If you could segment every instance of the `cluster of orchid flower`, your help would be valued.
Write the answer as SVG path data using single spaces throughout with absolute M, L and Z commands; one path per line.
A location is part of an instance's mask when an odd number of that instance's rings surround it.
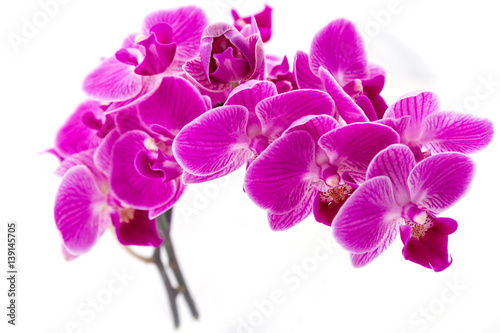
M 105 60 L 85 78 L 83 88 L 90 99 L 79 106 L 58 133 L 54 152 L 62 161 L 57 171 L 62 178 L 55 205 L 55 221 L 62 235 L 64 252 L 68 258 L 73 258 L 90 250 L 107 227 L 112 225 L 120 242 L 126 245 L 158 246 L 162 241 L 154 220 L 174 205 L 188 185 L 222 177 L 244 166 L 246 170 L 243 188 L 253 202 L 266 211 L 272 230 L 285 230 L 304 220 L 312 213 L 317 221 L 331 227 L 333 235 L 350 254 L 353 265 L 361 267 L 376 258 L 400 233 L 404 258 L 436 271 L 444 270 L 451 262 L 447 247 L 448 236 L 458 228 L 454 219 L 436 216 L 458 201 L 469 190 L 474 174 L 474 163 L 467 155 L 485 147 L 492 140 L 493 128 L 491 121 L 460 113 L 441 111 L 437 96 L 427 91 L 406 94 L 389 107 L 380 95 L 385 82 L 385 71 L 380 67 L 368 62 L 361 37 L 352 23 L 344 19 L 334 20 L 315 34 L 309 53 L 297 52 L 291 69 L 286 58 L 265 54 L 264 45 L 271 36 L 271 7 L 254 16 L 242 18 L 233 10 L 234 24 L 220 23 L 209 24 L 204 11 L 193 6 L 155 12 L 145 18 L 141 33 L 128 36 L 115 54 Z

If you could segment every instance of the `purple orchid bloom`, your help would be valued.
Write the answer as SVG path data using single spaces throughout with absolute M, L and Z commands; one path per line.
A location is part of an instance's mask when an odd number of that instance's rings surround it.
M 204 31 L 201 40 L 200 57 L 188 61 L 183 68 L 190 79 L 191 79 L 206 90 L 217 92 L 224 91 L 231 88 L 232 85 L 241 81 L 246 81 L 256 79 L 264 79 L 266 68 L 265 58 L 262 40 L 256 24 L 254 19 L 251 25 L 240 33 L 234 26 L 226 23 L 217 23 L 209 25 Z
M 267 69 L 266 79 L 272 82 L 276 85 L 279 94 L 280 93 L 287 92 L 293 90 L 297 90 L 298 88 L 295 78 L 292 72 L 290 72 L 289 67 L 288 60 L 286 56 L 282 58 L 276 56 L 270 55 L 266 55 Z
M 55 173 L 63 177 L 57 193 L 54 214 L 57 227 L 62 235 L 63 243 L 63 252 L 68 260 L 73 259 L 78 256 L 89 251 L 95 244 L 109 225 L 113 224 L 119 241 L 125 245 L 159 246 L 162 241 L 158 234 L 155 221 L 148 218 L 148 212 L 136 210 L 125 206 L 113 197 L 107 178 L 93 163 L 93 158 L 96 152 L 95 148 L 69 156 L 62 163 Z
M 442 271 L 451 264 L 447 250 L 448 236 L 458 228 L 455 219 L 435 217 L 457 202 L 468 191 L 474 175 L 474 165 L 471 159 L 460 153 L 442 153 L 428 158 L 417 164 L 412 151 L 405 145 L 395 144 L 380 152 L 371 162 L 366 175 L 367 181 L 361 185 L 339 211 L 332 224 L 334 236 L 343 247 L 351 253 L 351 260 L 355 266 L 363 266 L 370 262 L 386 249 L 395 238 L 399 229 L 404 246 L 403 254 L 406 259 L 436 271 Z
M 267 210 L 270 225 L 273 230 L 285 230 L 305 219 L 313 210 L 318 222 L 330 225 L 334 215 L 355 189 L 355 185 L 343 180 L 356 178 L 361 181 L 372 158 L 381 150 L 394 143 L 400 142 L 397 133 L 389 127 L 373 123 L 356 123 L 341 127 L 331 116 L 312 116 L 301 119 L 291 126 L 283 136 L 271 144 L 248 168 L 245 179 L 244 188 L 249 197 L 260 207 Z
M 143 22 L 142 32 L 133 38 L 129 36 L 124 42 L 121 49 L 112 57 L 105 60 L 84 79 L 83 89 L 93 99 L 106 102 L 117 102 L 107 112 L 117 111 L 128 105 L 137 104 L 151 96 L 161 83 L 163 77 L 181 74 L 184 63 L 190 59 L 198 55 L 201 35 L 208 23 L 207 17 L 199 7 L 189 6 L 171 10 L 164 10 L 155 12 L 147 16 Z
M 236 88 L 229 97 L 225 106 L 213 109 L 205 113 L 183 128 L 174 140 L 173 147 L 174 156 L 186 172 L 184 182 L 199 182 L 221 177 L 237 169 L 245 163 L 249 163 L 266 149 L 271 142 L 275 140 L 296 120 L 304 116 L 322 114 L 333 115 L 334 104 L 329 95 L 323 92 L 315 90 L 299 90 L 277 95 L 276 88 L 272 82 L 266 81 L 251 81 Z
M 486 147 L 492 139 L 494 131 L 492 121 L 461 113 L 440 111 L 440 105 L 438 97 L 431 92 L 418 92 L 405 95 L 389 108 L 380 122 L 392 127 L 400 134 L 402 144 L 406 144 L 413 152 L 418 162 L 426 156 L 437 154 L 443 152 L 459 152 L 467 154 L 476 152 Z
M 378 66 L 368 63 L 361 35 L 357 32 L 355 27 L 350 21 L 343 19 L 338 19 L 333 21 L 316 34 L 311 45 L 310 55 L 301 51 L 297 52 L 294 64 L 294 71 L 299 88 L 326 90 L 336 102 L 337 112 L 348 123 L 364 121 L 373 121 L 381 118 L 388 106 L 380 95 L 385 82 L 385 72 Z
M 261 36 L 264 43 L 270 40 L 272 33 L 272 19 L 271 15 L 272 13 L 272 8 L 266 5 L 263 11 L 254 15 L 253 16 L 256 22 Z M 234 20 L 234 25 L 240 32 L 247 24 L 251 24 L 252 16 L 245 17 L 241 18 L 235 9 L 230 10 Z
M 180 177 L 183 171 L 172 154 L 172 143 L 181 128 L 206 111 L 209 107 L 206 101 L 195 88 L 186 80 L 179 77 L 165 77 L 156 92 L 149 98 L 138 105 L 136 114 L 131 110 L 121 119 L 122 110 L 117 116 L 118 129 L 124 134 L 110 137 L 107 144 L 103 142 L 103 146 L 112 147 L 112 153 L 104 156 L 112 156 L 109 169 L 111 190 L 120 201 L 133 208 L 143 210 L 149 210 L 149 217 L 154 218 L 170 208 L 179 198 L 185 188 Z M 99 157 L 95 164 L 103 163 Z

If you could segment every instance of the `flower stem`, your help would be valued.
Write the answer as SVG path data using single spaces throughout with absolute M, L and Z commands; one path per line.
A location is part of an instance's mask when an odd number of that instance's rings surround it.
M 158 225 L 165 235 L 165 239 L 162 245 L 165 247 L 169 260 L 169 266 L 172 270 L 175 276 L 178 283 L 177 291 L 183 294 L 185 298 L 192 315 L 197 320 L 199 316 L 196 306 L 187 286 L 176 257 L 171 238 L 170 237 L 170 230 L 172 214 L 172 208 L 157 218 Z

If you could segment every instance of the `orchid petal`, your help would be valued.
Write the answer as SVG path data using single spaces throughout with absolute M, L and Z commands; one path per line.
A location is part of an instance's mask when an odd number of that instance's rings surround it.
M 410 195 L 407 181 L 410 174 L 416 163 L 415 158 L 411 150 L 407 146 L 399 144 L 394 144 L 383 150 L 376 155 L 370 164 L 367 171 L 366 178 L 368 179 L 380 176 L 387 176 L 391 181 L 393 188 L 396 202 L 401 206 L 403 206 L 410 201 Z
M 178 77 L 164 77 L 160 86 L 152 96 L 138 105 L 138 113 L 139 117 L 144 124 L 149 127 L 156 124 L 162 126 L 174 135 L 178 133 L 180 129 L 207 110 L 205 102 L 198 90 L 185 79 Z
M 147 210 L 151 209 L 163 204 L 172 198 L 174 194 L 174 189 L 171 182 L 164 182 L 162 178 L 151 178 L 143 177 L 137 170 L 135 164 L 135 160 L 138 153 L 146 150 L 144 142 L 149 137 L 145 132 L 134 130 L 126 133 L 117 140 L 114 146 L 112 156 L 112 170 L 110 178 L 110 185 L 113 192 L 118 199 L 124 203 L 136 209 Z
M 332 130 L 321 137 L 319 141 L 319 146 L 325 150 L 332 164 L 339 166 L 341 170 L 358 172 L 364 174 L 369 164 L 373 158 L 378 152 L 392 144 L 399 142 L 399 137 L 395 131 L 386 126 L 374 123 L 354 123 Z
M 309 64 L 309 58 L 308 54 L 302 51 L 297 51 L 294 62 L 294 73 L 297 84 L 300 89 L 310 89 L 325 90 L 324 86 L 320 78 L 315 74 L 311 70 Z
M 364 79 L 368 75 L 366 54 L 361 36 L 357 31 L 353 23 L 344 19 L 338 19 L 331 22 L 317 33 L 313 39 L 311 46 L 310 57 L 310 65 L 313 73 L 318 73 L 320 67 L 324 67 L 342 86 L 355 79 Z
M 239 106 L 225 106 L 210 110 L 200 116 L 184 127 L 178 134 L 174 140 L 172 145 L 174 156 L 183 169 L 195 175 L 209 175 L 225 169 L 229 165 L 235 160 L 242 161 L 243 156 L 247 158 L 251 156 L 248 149 L 250 140 L 246 134 L 246 130 L 248 118 L 248 111 L 245 107 Z
M 96 150 L 93 157 L 93 160 L 95 167 L 108 177 L 110 176 L 112 168 L 112 161 L 111 156 L 114 144 L 119 139 L 120 135 L 117 130 L 114 130 L 108 134 Z
M 106 201 L 104 196 L 99 190 L 90 171 L 83 164 L 72 168 L 65 174 L 57 193 L 54 214 L 57 228 L 61 232 L 66 250 L 73 255 L 78 255 L 89 251 L 110 222 L 109 212 L 106 211 Z
M 275 214 L 268 212 L 268 218 L 269 224 L 272 230 L 277 231 L 287 230 L 303 220 L 309 216 L 313 209 L 313 205 L 314 199 L 318 194 L 317 188 L 310 187 L 304 198 L 297 207 L 296 207 L 291 211 L 287 213 L 281 214 Z
M 412 202 L 431 211 L 436 214 L 445 210 L 457 202 L 462 197 L 466 194 L 471 184 L 474 175 L 475 167 L 473 161 L 468 157 L 460 153 L 442 153 L 430 157 L 417 164 L 410 174 L 408 181 Z
M 346 123 L 361 122 L 367 122 L 369 121 L 363 110 L 362 110 L 342 88 L 334 77 L 327 71 L 323 68 L 319 68 L 319 75 L 322 81 L 327 92 L 335 102 L 337 112 L 343 118 Z
M 361 254 L 375 250 L 387 241 L 387 234 L 392 233 L 391 229 L 397 228 L 398 219 L 401 213 L 401 209 L 394 200 L 392 185 L 390 179 L 384 176 L 380 176 L 368 180 L 360 186 L 344 204 L 339 211 L 332 223 L 334 236 L 343 248 L 352 253 Z
M 433 154 L 450 151 L 459 152 L 467 154 L 476 152 L 484 148 L 491 142 L 493 135 L 493 125 L 491 121 L 487 119 L 478 118 L 471 115 L 452 112 L 440 112 L 429 115 L 424 121 L 423 126 L 423 134 L 420 140 L 421 143 L 426 144 L 431 148 Z
M 129 245 L 150 246 L 157 247 L 162 243 L 163 239 L 159 236 L 155 219 L 148 219 L 148 211 L 138 210 L 132 210 L 133 218 L 126 221 L 121 221 L 119 217 L 114 214 L 113 222 L 115 227 L 117 237 L 120 243 L 124 245 Z
M 366 265 L 372 261 L 379 256 L 382 252 L 386 250 L 396 237 L 398 234 L 398 228 L 390 228 L 384 236 L 380 244 L 374 249 L 368 252 L 360 254 L 356 254 L 352 253 L 350 255 L 351 261 L 354 267 L 362 267 Z
M 131 98 L 137 95 L 141 90 L 142 82 L 142 78 L 134 72 L 135 68 L 134 66 L 121 63 L 114 55 L 104 61 L 86 77 L 83 83 L 83 89 L 87 95 L 93 99 L 106 102 L 123 101 Z M 139 53 L 138 49 L 128 49 L 132 53 Z
M 283 136 L 275 141 L 256 159 L 252 163 L 247 170 L 245 180 L 244 187 L 246 192 L 253 201 L 260 207 L 264 209 L 268 209 L 270 213 L 277 214 L 284 214 L 299 206 L 306 198 L 317 167 L 314 161 L 315 147 L 315 143 L 309 133 L 302 131 L 298 131 Z

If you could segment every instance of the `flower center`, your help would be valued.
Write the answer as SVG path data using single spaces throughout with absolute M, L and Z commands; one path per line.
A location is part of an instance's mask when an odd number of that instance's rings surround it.
M 120 223 L 129 223 L 133 218 L 134 217 L 135 209 L 131 208 L 118 208 Z
M 428 215 L 427 214 L 426 220 L 421 223 L 417 223 L 407 219 L 405 223 L 411 227 L 411 237 L 413 237 L 417 239 L 418 240 L 423 237 L 425 236 L 426 231 L 433 227 L 435 222 L 434 218 L 432 216 Z
M 324 203 L 328 203 L 333 202 L 337 204 L 345 202 L 348 198 L 354 191 L 353 187 L 347 184 L 342 184 L 338 186 L 330 189 L 326 191 L 320 191 L 319 194 L 320 201 Z

